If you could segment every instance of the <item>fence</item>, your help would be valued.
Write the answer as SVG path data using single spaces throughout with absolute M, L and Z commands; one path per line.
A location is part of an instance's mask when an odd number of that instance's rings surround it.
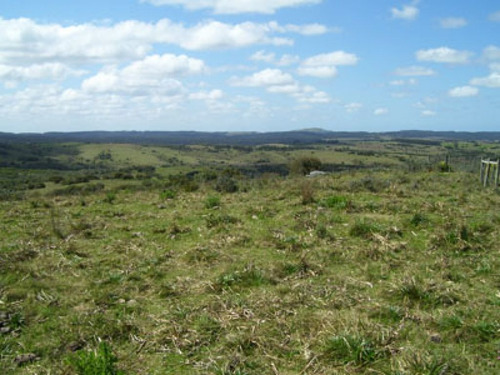
M 494 177 L 494 186 L 498 188 L 499 182 L 500 169 L 499 166 L 499 160 L 495 161 L 490 161 L 490 159 L 486 160 L 481 160 L 480 177 L 481 182 L 484 187 L 488 186 L 491 175 L 495 176 Z

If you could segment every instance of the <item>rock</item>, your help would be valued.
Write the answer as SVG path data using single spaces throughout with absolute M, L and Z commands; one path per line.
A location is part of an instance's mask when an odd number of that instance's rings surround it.
M 19 366 L 21 366 L 25 364 L 33 362 L 39 359 L 39 358 L 36 354 L 30 353 L 26 354 L 22 354 L 15 357 L 14 362 Z
M 305 177 L 315 177 L 319 176 L 326 175 L 326 172 L 315 170 L 316 171 L 312 171 Z
M 442 339 L 440 335 L 436 334 L 435 334 L 430 337 L 430 338 L 432 342 L 437 343 L 441 343 L 442 341 Z
M 80 341 L 76 341 L 74 342 L 70 342 L 72 343 L 68 344 L 67 349 L 72 352 L 75 352 L 83 348 L 84 347 L 84 343 Z

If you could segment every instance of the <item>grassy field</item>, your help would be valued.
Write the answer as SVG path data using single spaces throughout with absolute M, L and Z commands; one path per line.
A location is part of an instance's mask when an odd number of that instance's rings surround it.
M 98 159 L 115 167 L 153 165 L 162 173 L 138 180 L 100 179 L 64 186 L 53 182 L 40 189 L 28 190 L 23 199 L 0 200 L 0 366 L 6 374 L 284 374 L 385 374 L 389 375 L 500 374 L 500 195 L 498 189 L 480 187 L 478 173 L 443 172 L 437 167 L 410 172 L 402 167 L 409 154 L 439 154 L 438 146 L 418 146 L 405 150 L 399 145 L 373 143 L 366 146 L 317 146 L 306 149 L 212 149 L 208 146 L 181 148 L 160 148 L 120 145 L 83 145 L 79 157 L 90 160 Z M 267 174 L 252 178 L 218 167 L 254 163 L 286 163 L 299 156 L 315 156 L 325 163 L 352 163 L 355 158 L 365 165 L 384 165 L 380 168 L 334 173 L 316 178 Z M 211 174 L 204 170 L 192 178 L 168 177 L 170 173 L 203 167 L 217 167 Z

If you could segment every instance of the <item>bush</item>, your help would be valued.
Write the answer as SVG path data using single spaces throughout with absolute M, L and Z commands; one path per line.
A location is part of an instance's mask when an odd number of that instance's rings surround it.
M 235 180 L 231 177 L 227 175 L 223 175 L 219 177 L 218 178 L 214 189 L 218 191 L 218 192 L 227 193 L 233 193 L 238 191 L 239 189 L 238 185 Z
M 322 165 L 321 161 L 317 158 L 313 157 L 303 157 L 296 159 L 291 162 L 289 168 L 291 174 L 300 175 L 304 175 L 308 174 L 312 171 L 320 169 Z
M 304 182 L 301 186 L 301 190 L 302 204 L 306 205 L 307 204 L 313 203 L 315 201 L 314 194 L 315 193 L 314 188 L 311 182 L 309 181 L 304 181 Z

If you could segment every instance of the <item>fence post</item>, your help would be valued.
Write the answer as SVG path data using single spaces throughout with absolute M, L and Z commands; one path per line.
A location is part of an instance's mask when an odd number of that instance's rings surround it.
M 481 158 L 480 171 L 480 181 L 482 185 L 484 182 L 484 178 L 485 164 L 483 160 Z
M 487 187 L 490 173 L 490 164 L 489 158 L 486 165 L 485 177 L 484 182 L 484 187 Z
M 500 159 L 498 159 L 496 165 L 495 182 L 495 187 L 498 187 L 499 183 L 500 169 Z

